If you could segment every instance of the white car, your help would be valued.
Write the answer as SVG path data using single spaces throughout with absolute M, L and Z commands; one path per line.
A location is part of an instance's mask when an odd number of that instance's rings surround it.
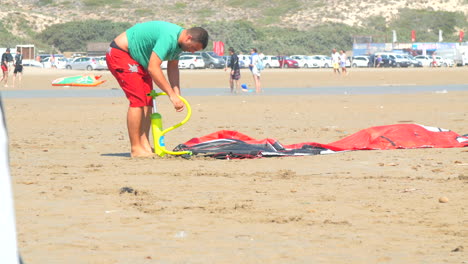
M 238 57 L 239 58 L 239 62 L 243 62 L 245 66 L 245 67 L 249 67 L 250 63 L 250 55 L 239 54 Z
M 183 55 L 179 57 L 178 65 L 179 69 L 188 69 L 205 68 L 205 63 L 202 57 L 203 56 L 191 55 Z
M 62 57 L 55 57 L 55 67 L 58 69 L 65 69 L 66 65 L 67 65 L 68 61 L 66 58 Z M 43 65 L 44 68 L 52 68 L 51 57 L 47 57 L 42 60 L 41 61 Z
M 290 58 L 297 61 L 299 65 L 299 67 L 304 68 L 316 68 L 320 67 L 319 64 L 320 63 L 312 58 L 312 57 L 304 55 L 291 55 Z
M 25 67 L 35 67 L 42 68 L 44 67 L 43 64 L 35 60 L 22 60 L 22 65 Z
M 279 60 L 277 56 L 273 56 L 267 55 L 265 56 L 264 56 L 262 60 L 265 68 L 279 68 L 280 66 Z
M 454 61 L 452 59 L 444 58 L 440 56 L 436 56 L 435 58 L 437 63 L 437 66 L 442 67 L 442 66 L 445 67 L 453 67 L 454 65 Z
M 351 67 L 355 68 L 358 67 L 369 67 L 370 63 L 370 59 L 369 56 L 355 56 L 353 57 L 352 58 Z
M 318 67 L 323 68 L 327 68 L 331 67 L 331 58 L 327 56 L 323 55 L 313 55 L 308 57 L 312 58 L 310 59 L 317 63 Z
M 422 64 L 422 66 L 426 67 L 431 66 L 432 61 L 433 63 L 433 58 L 432 60 L 431 56 L 423 55 L 418 55 L 413 58 L 421 62 Z

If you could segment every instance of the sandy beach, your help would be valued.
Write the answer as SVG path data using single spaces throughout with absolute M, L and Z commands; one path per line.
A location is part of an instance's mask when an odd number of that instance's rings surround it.
M 175 157 L 130 159 L 125 117 L 128 103 L 125 97 L 109 98 L 4 98 L 4 105 L 10 139 L 10 154 L 20 251 L 26 264 L 47 264 L 245 263 L 468 263 L 468 148 L 361 151 L 302 157 L 267 158 L 248 160 L 219 160 L 194 156 L 189 160 Z M 188 96 L 194 114 L 189 122 L 165 136 L 168 150 L 194 137 L 199 137 L 222 129 L 236 130 L 255 138 L 275 138 L 285 144 L 308 142 L 330 143 L 369 127 L 405 123 L 414 123 L 449 129 L 461 134 L 468 134 L 468 91 L 459 92 L 367 95 L 326 95 L 276 96 L 244 94 L 235 96 Z M 431 69 L 350 69 L 349 76 L 335 76 L 330 69 L 265 70 L 261 78 L 265 88 L 352 86 L 441 85 L 467 84 L 468 67 Z M 222 70 L 182 70 L 181 88 L 227 88 L 227 73 Z M 66 89 L 49 85 L 52 79 L 84 72 L 27 68 L 21 90 L 43 90 Z M 185 114 L 175 112 L 167 99 L 162 97 L 159 108 L 166 124 L 177 123 Z M 85 89 L 111 89 L 119 87 L 112 76 L 105 71 L 97 73 L 108 81 L 99 87 Z M 244 69 L 242 82 L 252 86 L 252 76 Z M 123 187 L 132 188 L 132 192 L 120 192 Z M 439 203 L 440 197 L 447 197 L 449 202 Z M 2 87 L 1 91 L 15 89 Z

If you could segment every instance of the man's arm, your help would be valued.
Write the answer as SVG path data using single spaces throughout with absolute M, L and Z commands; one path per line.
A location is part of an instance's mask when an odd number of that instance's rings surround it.
M 148 71 L 150 75 L 155 83 L 161 90 L 167 94 L 175 107 L 176 111 L 181 112 L 184 108 L 184 104 L 178 96 L 179 91 L 176 92 L 171 86 L 165 77 L 162 71 L 161 66 L 162 61 L 155 52 L 152 52 L 148 65 Z M 169 62 L 168 64 L 168 70 L 169 68 Z
M 170 85 L 172 86 L 172 88 L 176 94 L 180 96 L 180 77 L 178 65 L 178 60 L 171 60 L 173 61 L 168 61 L 167 68 L 167 73 Z

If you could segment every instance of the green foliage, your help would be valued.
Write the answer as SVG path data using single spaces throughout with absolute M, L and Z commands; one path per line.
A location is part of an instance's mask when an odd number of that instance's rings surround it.
M 0 21 L 0 47 L 12 47 L 17 46 L 15 45 L 24 41 L 23 39 L 14 35 L 10 33 L 4 25 L 2 21 Z
M 259 8 L 261 5 L 260 1 L 244 0 L 231 0 L 233 1 L 228 1 L 227 5 L 232 7 L 239 8 Z
M 283 55 L 320 53 L 329 54 L 332 48 L 343 49 L 348 50 L 352 48 L 352 35 L 363 33 L 358 29 L 342 24 L 329 24 L 315 27 L 307 31 L 300 31 L 296 29 L 292 29 L 276 27 L 254 27 L 253 24 L 245 21 L 233 21 L 231 22 L 215 22 L 203 25 L 210 33 L 210 36 L 213 41 L 223 41 L 227 47 L 232 47 L 236 50 L 242 53 L 248 53 L 253 46 L 265 54 L 276 54 Z M 211 44 L 206 49 L 212 49 Z
M 35 4 L 38 6 L 45 6 L 53 4 L 54 1 L 52 0 L 40 0 Z
M 89 21 L 75 22 L 68 22 L 68 23 L 52 25 L 38 35 L 39 39 L 63 52 L 68 51 L 86 50 L 86 46 L 88 42 L 109 42 L 132 25 L 128 23 L 117 23 L 104 20 L 87 20 Z
M 118 8 L 127 3 L 126 1 L 122 0 L 82 0 L 83 3 L 85 7 L 90 8 L 97 8 L 102 7 L 108 5 L 112 7 Z
M 182 2 L 177 2 L 173 5 L 174 9 L 179 10 L 185 9 L 187 6 L 187 4 Z
M 204 8 L 202 9 L 196 10 L 197 15 L 200 17 L 206 18 L 209 17 L 213 16 L 216 12 L 212 9 L 208 8 Z
M 153 12 L 149 9 L 136 9 L 134 12 L 136 16 L 143 17 L 153 15 Z

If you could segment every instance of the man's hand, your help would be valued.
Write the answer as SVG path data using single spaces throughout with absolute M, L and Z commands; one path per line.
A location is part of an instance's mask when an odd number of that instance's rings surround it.
M 180 112 L 184 110 L 184 106 L 185 106 L 183 102 L 179 97 L 179 96 L 174 94 L 173 96 L 170 96 L 170 100 L 171 100 L 177 112 Z

